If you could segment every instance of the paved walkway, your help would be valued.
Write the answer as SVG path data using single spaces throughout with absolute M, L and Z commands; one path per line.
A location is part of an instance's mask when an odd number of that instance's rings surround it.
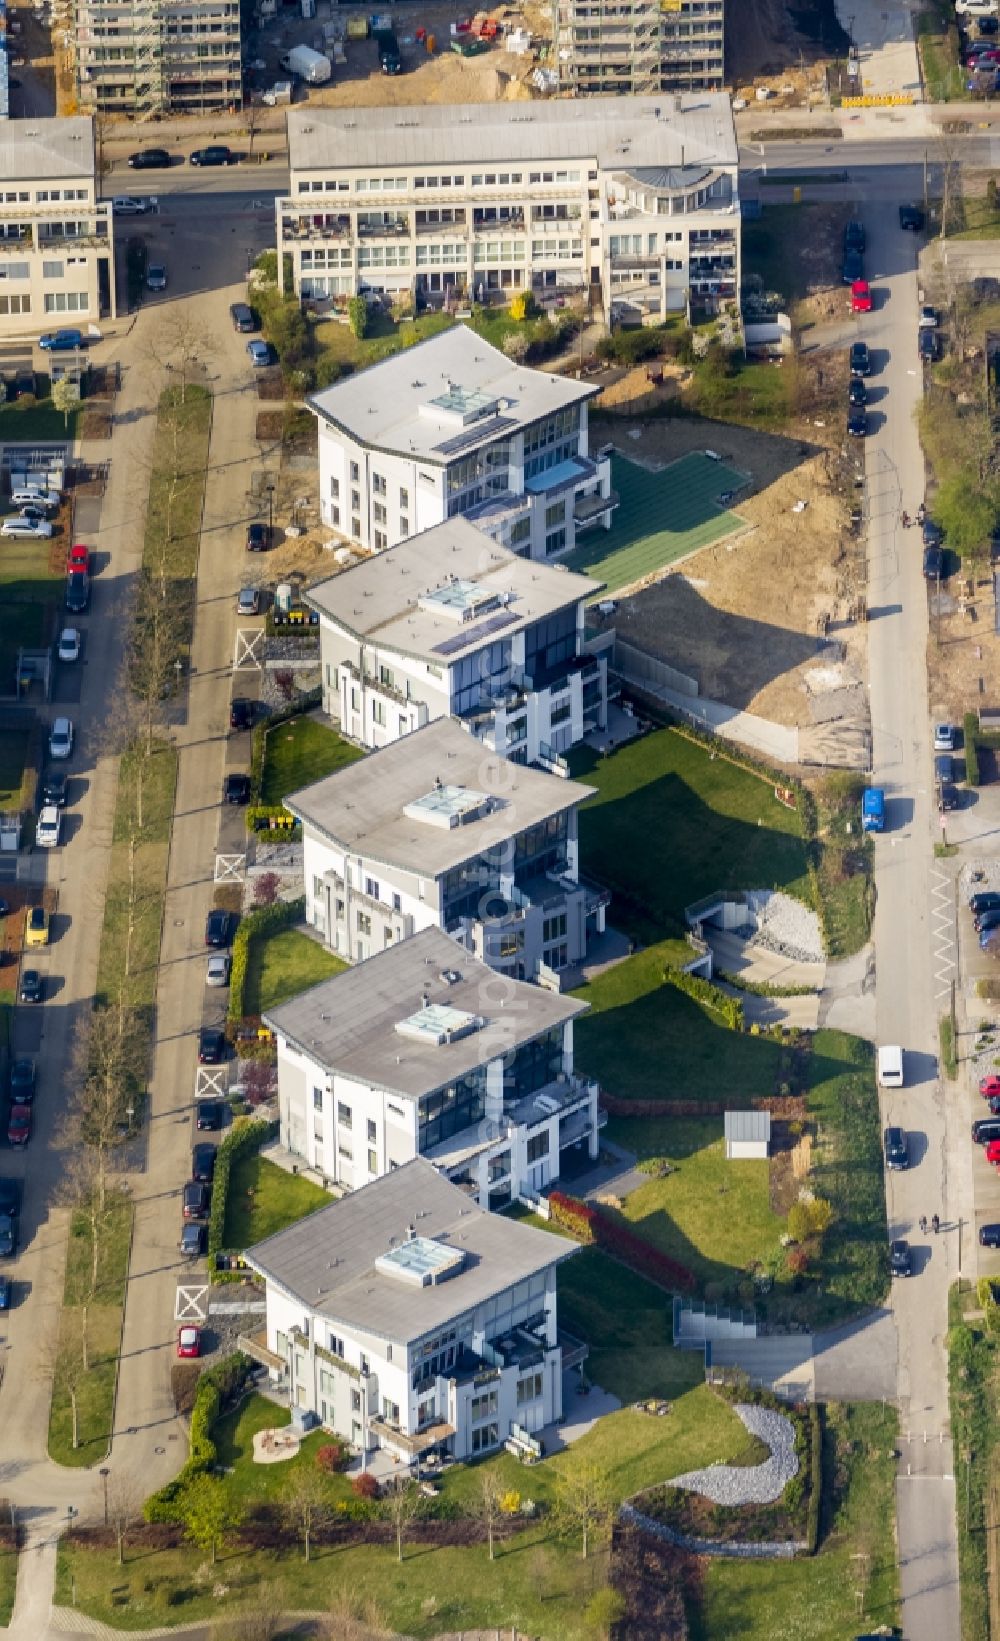
M 658 699 L 695 726 L 709 730 L 781 764 L 794 764 L 798 762 L 798 728 L 779 725 L 754 715 L 702 697 L 693 699 L 644 680 L 641 685 L 644 692 Z
M 712 1342 L 711 1357 L 713 1367 L 737 1366 L 747 1372 L 753 1384 L 764 1385 L 790 1400 L 895 1401 L 897 1364 L 896 1334 L 890 1311 L 880 1310 L 840 1327 L 802 1335 L 768 1334 L 755 1339 L 716 1341 Z

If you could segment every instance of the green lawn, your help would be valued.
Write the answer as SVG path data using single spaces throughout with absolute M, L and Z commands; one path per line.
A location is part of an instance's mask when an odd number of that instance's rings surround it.
M 0 1550 L 0 1627 L 5 1628 L 9 1627 L 15 1600 L 18 1563 L 18 1553 L 14 1550 Z
M 275 725 L 266 731 L 261 791 L 261 802 L 270 805 L 280 804 L 287 795 L 319 780 L 363 756 L 362 750 L 343 739 L 334 729 L 316 717 L 302 716 Z
M 25 801 L 22 789 L 30 745 L 30 729 L 0 729 L 0 810 L 18 808 Z
M 212 415 L 212 394 L 201 386 L 188 384 L 185 388 L 169 386 L 160 396 L 153 448 L 142 565 L 154 578 L 163 573 L 180 588 L 196 574 Z
M 273 1234 L 330 1202 L 329 1194 L 307 1179 L 289 1173 L 253 1152 L 236 1158 L 231 1167 L 222 1244 L 227 1250 L 241 1250 Z
M 817 1556 L 784 1561 L 741 1561 L 709 1556 L 702 1561 L 702 1595 L 692 1615 L 691 1641 L 824 1641 L 856 1635 L 899 1622 L 899 1586 L 894 1539 L 897 1418 L 895 1410 L 875 1405 L 828 1406 L 824 1449 L 825 1515 L 827 1524 Z M 859 1611 L 858 1591 L 863 1592 L 863 1607 Z
M 78 423 L 83 411 L 83 401 L 72 409 L 67 417 L 53 406 L 49 396 L 50 386 L 48 375 L 40 374 L 35 377 L 39 395 L 32 400 L 25 396 L 11 403 L 0 406 L 0 444 L 27 442 L 72 443 L 76 436 Z
M 132 1222 L 132 1200 L 122 1197 L 110 1200 L 108 1214 L 98 1228 L 98 1259 L 96 1285 L 92 1280 L 92 1238 L 89 1218 L 78 1210 L 73 1216 L 67 1252 L 63 1307 L 60 1319 L 60 1346 L 53 1383 L 48 1439 L 49 1456 L 61 1465 L 78 1467 L 91 1466 L 103 1459 L 110 1445 Z M 78 1447 L 74 1448 L 70 1386 L 83 1352 L 84 1328 L 88 1347 L 88 1371 L 78 1380 Z
M 653 1395 L 673 1399 L 686 1395 L 703 1381 L 703 1367 L 699 1353 L 674 1350 L 672 1342 L 672 1304 L 663 1290 L 626 1268 L 598 1248 L 588 1247 L 558 1267 L 558 1300 L 560 1325 L 587 1342 L 591 1350 L 585 1367 L 588 1378 L 627 1404 Z
M 985 194 L 963 195 L 962 204 L 962 224 L 958 229 L 953 228 L 949 235 L 950 239 L 995 239 L 1000 237 L 1000 212 L 993 208 Z
M 733 1276 L 758 1263 L 767 1266 L 779 1265 L 783 1256 L 779 1241 L 786 1222 L 771 1211 L 769 1200 L 769 1164 L 767 1160 L 725 1160 L 722 1116 L 699 1119 L 671 1117 L 660 1120 L 620 1119 L 609 1124 L 609 1137 L 635 1151 L 640 1160 L 665 1157 L 675 1170 L 665 1178 L 654 1178 L 624 1199 L 623 1217 L 653 1245 L 694 1272 L 702 1296 L 714 1300 L 731 1288 Z
M 44 544 L 29 540 L 4 538 L 0 558 L 0 692 L 14 693 L 17 653 L 22 647 L 40 648 L 50 641 L 54 624 L 52 610 L 60 601 L 64 586 L 65 548 L 61 542 Z
M 860 951 L 870 936 L 874 898 L 873 871 L 873 845 L 870 837 L 859 831 L 858 824 L 864 778 L 845 772 L 836 772 L 826 775 L 815 789 L 818 839 L 821 845 L 817 861 L 818 884 L 828 949 L 831 958 L 842 958 Z
M 948 1361 L 951 1425 L 957 1475 L 957 1522 L 961 1605 L 962 1641 L 988 1641 L 991 1635 L 989 1562 L 991 1558 L 990 1529 L 992 1513 L 989 1501 L 997 1473 L 997 1342 L 987 1329 L 976 1292 L 956 1283 L 949 1291 Z
M 591 575 L 612 592 L 637 582 L 687 554 L 741 528 L 739 515 L 718 506 L 719 493 L 740 488 L 745 476 L 701 454 L 686 455 L 661 472 L 653 473 L 618 454 L 612 456 L 612 483 L 620 498 L 610 530 L 592 529 L 572 552 L 561 560 L 569 569 Z
M 295 929 L 282 929 L 270 936 L 250 939 L 243 1004 L 247 1015 L 257 1016 L 345 968 L 346 963 L 310 937 Z
M 599 789 L 582 809 L 580 823 L 581 869 L 613 892 L 612 922 L 645 942 L 685 934 L 684 907 L 719 889 L 778 888 L 812 905 L 813 899 L 799 815 L 778 803 L 770 784 L 673 728 L 662 728 L 625 745 L 604 759 L 585 749 L 576 749 L 570 756 L 572 776 Z
M 829 271 L 831 283 L 838 281 L 842 229 L 851 214 L 849 205 L 831 207 L 827 202 L 809 203 L 797 204 L 766 203 L 760 219 L 744 224 L 742 238 L 742 277 L 749 281 L 759 276 L 763 290 L 780 293 L 787 305 L 793 305 L 808 295 L 816 283 L 815 244 L 818 236 L 830 234 L 833 259 Z M 842 220 L 831 223 L 831 213 L 836 213 Z
M 372 313 L 369 319 L 369 332 L 363 340 L 356 338 L 348 325 L 331 320 L 321 322 L 315 326 L 315 340 L 319 356 L 351 370 L 361 369 L 387 358 L 401 350 L 451 327 L 454 322 L 450 316 L 438 313 L 426 313 L 413 320 L 399 323 L 388 314 Z
M 777 1090 L 781 1053 L 779 1045 L 765 1038 L 733 1033 L 716 1013 L 662 981 L 666 960 L 663 946 L 650 946 L 601 974 L 573 994 L 590 1004 L 589 1012 L 577 1021 L 574 1030 L 576 1067 L 599 1081 L 610 1094 L 632 1099 L 681 1100 L 717 1099 L 725 1093 L 749 1104 L 750 1097 L 774 1094 Z
M 962 68 L 959 38 L 953 10 L 941 0 L 932 0 L 917 16 L 917 34 L 918 50 L 921 60 L 926 94 L 931 101 L 944 102 L 967 98 L 966 81 L 968 76 Z

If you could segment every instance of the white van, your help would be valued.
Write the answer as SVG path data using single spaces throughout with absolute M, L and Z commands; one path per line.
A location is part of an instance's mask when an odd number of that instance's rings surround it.
M 974 18 L 994 16 L 998 16 L 998 0 L 956 0 L 955 10 L 959 17 L 965 16 Z
M 899 1046 L 891 1045 L 878 1048 L 878 1082 L 881 1087 L 892 1088 L 900 1088 L 904 1086 L 903 1049 Z
M 45 489 L 39 486 L 22 486 L 12 491 L 11 498 L 13 505 L 18 507 L 34 505 L 53 510 L 59 506 L 61 498 L 59 493 Z

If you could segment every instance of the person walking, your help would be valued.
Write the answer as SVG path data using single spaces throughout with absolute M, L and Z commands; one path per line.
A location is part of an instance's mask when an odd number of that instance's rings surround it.
M 926 1234 L 928 1226 L 927 1216 L 921 1215 L 919 1221 L 919 1227 L 921 1234 Z
M 932 1229 L 934 1234 L 937 1235 L 940 1228 L 940 1221 L 939 1216 L 935 1213 L 932 1218 L 931 1223 Z

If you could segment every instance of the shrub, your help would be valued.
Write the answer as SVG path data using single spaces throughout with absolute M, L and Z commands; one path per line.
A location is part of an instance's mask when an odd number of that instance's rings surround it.
M 315 1460 L 318 1469 L 326 1473 L 331 1474 L 344 1470 L 349 1462 L 349 1453 L 344 1445 L 336 1441 L 324 1445 L 317 1449 Z
M 721 1016 L 730 1029 L 740 1032 L 744 1029 L 744 1005 L 742 999 L 730 996 L 717 985 L 699 976 L 668 967 L 664 972 L 664 980 L 676 988 Z
M 217 1255 L 224 1250 L 224 1229 L 230 1174 L 233 1159 L 259 1148 L 270 1135 L 272 1125 L 263 1119 L 238 1118 L 217 1148 L 207 1240 L 210 1281 L 216 1278 L 215 1264 Z
M 254 882 L 253 893 L 254 904 L 256 908 L 271 906 L 276 902 L 278 895 L 281 880 L 278 873 L 271 871 L 267 871 L 259 875 Z
M 219 1416 L 242 1389 L 253 1366 L 249 1358 L 241 1352 L 235 1352 L 202 1374 L 195 1396 L 191 1416 L 188 1459 L 176 1477 L 146 1500 L 142 1511 L 146 1521 L 152 1523 L 170 1523 L 183 1521 L 183 1496 L 189 1483 L 215 1466 L 217 1451 L 212 1433 Z
M 502 1494 L 500 1500 L 500 1509 L 503 1514 L 513 1516 L 519 1513 L 521 1508 L 521 1495 L 517 1490 L 509 1489 Z
M 689 1291 L 696 1285 L 693 1275 L 687 1268 L 651 1245 L 621 1222 L 589 1204 L 582 1202 L 559 1191 L 553 1191 L 548 1198 L 553 1221 L 583 1243 L 596 1244 L 634 1270 L 671 1291 Z
M 964 715 L 963 724 L 964 746 L 967 783 L 972 787 L 977 787 L 980 783 L 980 775 L 978 753 L 978 740 L 979 728 L 976 713 L 968 712 Z
M 535 310 L 534 298 L 530 292 L 521 292 L 513 298 L 509 306 L 509 317 L 516 322 L 521 322 L 531 317 Z
M 347 307 L 349 327 L 356 339 L 363 340 L 367 332 L 368 324 L 368 307 L 366 299 L 362 296 L 353 296 L 348 302 Z
M 636 329 L 623 330 L 599 340 L 596 350 L 598 357 L 610 362 L 631 366 L 659 355 L 664 349 L 665 335 L 658 327 L 643 327 Z
M 243 918 L 233 939 L 229 998 L 227 1019 L 231 1028 L 243 1020 L 245 1012 L 245 991 L 250 941 L 293 925 L 304 916 L 305 906 L 304 896 L 290 902 L 279 902 L 258 908 Z
M 371 1472 L 363 1471 L 353 1478 L 351 1484 L 353 1493 L 357 1498 L 370 1501 L 379 1498 L 380 1488 L 377 1479 Z

